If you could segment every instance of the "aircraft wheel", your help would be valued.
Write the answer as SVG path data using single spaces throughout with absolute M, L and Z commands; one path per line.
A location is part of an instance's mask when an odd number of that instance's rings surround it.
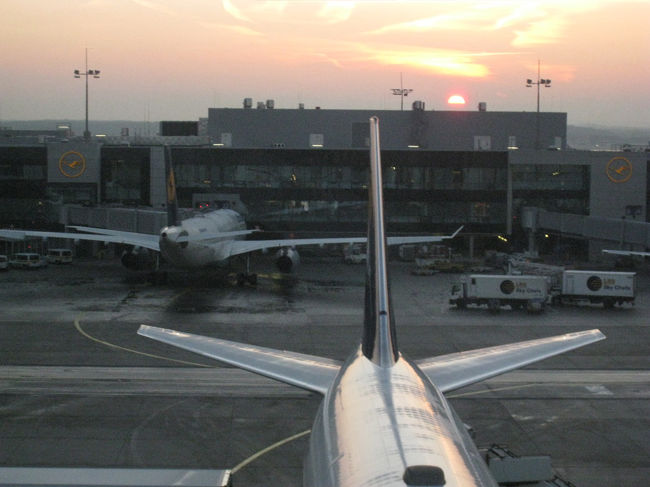
M 242 286 L 245 284 L 246 280 L 246 276 L 242 273 L 238 273 L 236 277 L 236 281 L 238 286 Z

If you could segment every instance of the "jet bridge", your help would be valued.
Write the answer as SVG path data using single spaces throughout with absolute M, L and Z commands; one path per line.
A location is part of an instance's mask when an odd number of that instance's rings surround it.
M 534 237 L 536 232 L 541 230 L 553 232 L 566 237 L 581 238 L 587 240 L 600 241 L 607 248 L 636 249 L 644 250 L 650 247 L 650 223 L 624 218 L 609 218 L 547 211 L 541 208 L 533 207 L 522 207 L 521 223 L 523 228 L 529 234 L 529 251 L 534 251 Z

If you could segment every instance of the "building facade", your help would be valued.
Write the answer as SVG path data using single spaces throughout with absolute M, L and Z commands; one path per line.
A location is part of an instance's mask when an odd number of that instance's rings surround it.
M 29 145 L 0 145 L 0 226 L 42 227 L 69 224 L 90 224 L 81 215 L 106 207 L 126 207 L 163 213 L 166 199 L 164 145 L 170 145 L 180 207 L 193 208 L 229 206 L 243 213 L 249 222 L 272 231 L 311 234 L 322 232 L 363 233 L 366 219 L 368 168 L 368 117 L 379 115 L 388 231 L 416 233 L 447 232 L 465 224 L 464 234 L 474 236 L 489 246 L 500 235 L 510 235 L 525 243 L 519 220 L 522 208 L 533 206 L 556 212 L 647 221 L 649 179 L 647 153 L 574 151 L 566 149 L 566 113 L 453 112 L 413 111 L 316 110 L 268 108 L 268 102 L 263 109 L 209 109 L 207 136 L 145 139 L 124 137 L 87 141 L 80 139 Z M 154 233 L 161 216 L 145 226 Z M 62 212 L 61 207 L 77 209 Z

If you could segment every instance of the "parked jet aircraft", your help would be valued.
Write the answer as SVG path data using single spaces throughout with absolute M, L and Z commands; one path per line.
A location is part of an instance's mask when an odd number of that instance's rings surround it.
M 271 349 L 142 325 L 138 334 L 178 347 L 320 394 L 324 396 L 314 423 L 305 460 L 303 484 L 310 487 L 479 486 L 497 485 L 463 424 L 444 397 L 444 393 L 604 338 L 599 329 L 451 354 L 415 361 L 409 359 L 398 350 L 395 323 L 390 299 L 385 239 L 378 120 L 371 117 L 371 183 L 369 191 L 368 253 L 364 319 L 361 344 L 344 363 L 320 357 Z
M 26 237 L 59 238 L 95 241 L 133 245 L 132 249 L 122 254 L 122 262 L 125 267 L 136 270 L 154 269 L 158 251 L 168 263 L 175 267 L 189 269 L 208 267 L 225 267 L 233 256 L 249 256 L 251 252 L 259 250 L 277 249 L 276 264 L 280 271 L 289 272 L 301 262 L 296 246 L 312 245 L 366 243 L 365 237 L 314 238 L 303 239 L 243 240 L 247 236 L 259 230 L 247 230 L 244 217 L 232 209 L 217 209 L 180 221 L 177 214 L 176 190 L 168 147 L 165 152 L 168 168 L 168 225 L 161 230 L 159 235 L 145 234 L 79 226 L 69 226 L 81 233 L 47 232 L 23 230 L 0 230 L 0 237 L 22 239 Z M 387 237 L 388 245 L 435 242 L 454 238 L 461 230 L 462 226 L 452 234 L 445 236 L 411 236 Z M 248 274 L 248 264 L 247 273 L 237 276 L 242 281 L 246 279 L 253 284 L 256 280 L 256 274 Z

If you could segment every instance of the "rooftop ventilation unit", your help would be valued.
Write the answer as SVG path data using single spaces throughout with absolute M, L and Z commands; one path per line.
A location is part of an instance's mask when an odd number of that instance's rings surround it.
M 266 102 L 266 108 L 269 109 L 274 109 L 275 105 L 274 100 L 272 99 L 268 99 Z
M 412 103 L 412 109 L 418 111 L 424 111 L 425 109 L 425 102 L 420 100 L 417 100 Z
M 253 102 L 252 98 L 245 98 L 243 101 L 243 108 L 246 109 L 251 109 L 252 107 Z
M 487 111 L 487 106 L 486 102 L 479 102 L 478 106 L 478 110 L 481 112 L 483 112 Z

